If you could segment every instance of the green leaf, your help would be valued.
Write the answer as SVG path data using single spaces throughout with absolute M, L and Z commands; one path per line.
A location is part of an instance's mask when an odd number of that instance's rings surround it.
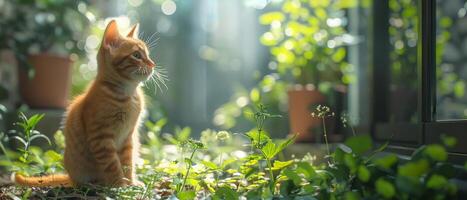
M 312 165 L 308 162 L 298 162 L 297 165 L 296 172 L 302 174 L 309 180 L 310 180 L 316 176 L 316 172 Z
M 332 55 L 332 59 L 335 63 L 339 63 L 344 59 L 346 55 L 346 51 L 345 48 L 342 47 L 340 48 Z
M 353 8 L 357 6 L 358 5 L 358 1 L 356 0 L 339 0 L 335 2 L 335 5 L 336 9 L 344 9 Z
M 451 148 L 455 146 L 457 143 L 457 139 L 454 137 L 443 134 L 442 136 L 441 134 L 441 138 L 443 142 L 443 144 L 447 147 L 451 147 Z
M 219 169 L 217 165 L 216 164 L 212 162 L 207 160 L 203 160 L 202 162 L 201 160 L 201 163 L 210 169 L 215 170 Z
M 358 154 L 362 154 L 366 152 L 372 148 L 372 143 L 371 139 L 369 135 L 358 135 L 360 136 L 355 136 L 348 139 L 345 142 L 346 145 L 351 148 L 353 153 Z
M 411 161 L 403 165 L 400 165 L 398 168 L 398 174 L 402 176 L 410 177 L 414 177 L 417 178 L 429 171 L 429 164 L 427 160 L 425 159 L 421 159 L 416 161 Z
M 225 187 L 221 187 L 216 190 L 215 195 L 218 198 L 226 200 L 235 200 L 239 199 L 238 193 L 234 191 L 234 190 L 229 187 L 223 186 Z
M 258 144 L 259 142 L 259 140 L 261 140 L 261 144 L 264 144 L 272 142 L 272 141 L 268 135 L 263 131 L 261 133 L 254 129 L 245 134 L 250 140 L 252 144 Z
M 261 24 L 265 25 L 269 25 L 275 21 L 281 22 L 284 21 L 285 17 L 283 13 L 281 12 L 269 12 L 260 16 L 259 20 Z
M 466 88 L 464 81 L 460 80 L 461 81 L 457 81 L 454 85 L 454 89 L 453 87 L 454 94 L 457 98 L 461 98 L 464 97 Z
M 440 189 L 444 188 L 447 184 L 448 183 L 447 179 L 443 176 L 435 174 L 434 174 L 428 179 L 427 183 L 427 187 L 433 189 Z
M 265 158 L 269 159 L 273 158 L 276 154 L 276 144 L 271 141 L 270 141 L 268 142 L 267 142 L 265 146 L 261 149 L 265 157 Z
M 426 147 L 424 153 L 430 157 L 434 160 L 439 161 L 446 161 L 448 156 L 446 151 L 444 147 L 438 144 L 431 144 Z
M 273 164 L 272 170 L 280 170 L 286 167 L 291 165 L 292 163 L 293 165 L 294 160 L 291 160 L 283 162 L 281 161 L 275 160 Z
M 41 138 L 45 139 L 48 143 L 50 145 L 52 144 L 49 138 L 45 135 L 41 134 L 36 134 L 38 135 L 34 135 L 30 137 L 30 142 L 34 141 L 36 139 Z
M 176 137 L 178 141 L 184 141 L 188 139 L 191 134 L 191 128 L 189 127 L 184 127 L 183 129 L 176 132 Z
M 390 154 L 388 155 L 374 159 L 373 162 L 375 164 L 380 167 L 385 169 L 389 169 L 393 166 L 398 162 L 398 158 L 397 156 L 393 154 Z
M 62 155 L 52 150 L 49 150 L 45 152 L 44 156 L 48 161 L 53 162 L 57 162 L 61 161 L 63 157 L 62 156 Z
M 195 199 L 196 195 L 195 191 L 181 191 L 183 192 L 179 192 L 176 196 L 179 198 L 177 199 L 184 200 L 191 200 Z
M 338 163 L 343 163 L 344 161 L 344 155 L 347 154 L 343 149 L 348 150 L 349 150 L 350 153 L 351 151 L 351 150 L 348 146 L 347 148 L 343 148 L 340 146 L 344 146 L 346 147 L 345 145 L 339 145 L 339 146 L 332 154 L 334 158 L 334 160 Z
M 394 186 L 391 182 L 387 181 L 382 178 L 380 178 L 376 181 L 375 185 L 377 193 L 384 197 L 388 199 L 393 197 L 395 194 L 395 190 Z
M 345 165 L 349 168 L 352 174 L 355 173 L 356 173 L 357 169 L 357 164 L 355 158 L 351 155 L 353 154 L 345 154 L 344 157 L 344 161 Z
M 291 137 L 290 137 L 285 141 L 279 144 L 278 148 L 276 148 L 276 150 L 275 154 L 277 154 L 281 152 L 287 147 L 294 142 L 297 136 L 297 134 L 295 134 Z
M 343 199 L 348 200 L 360 200 L 361 198 L 358 192 L 349 192 L 351 191 L 345 193 L 345 198 Z
M 18 136 L 14 136 L 11 138 L 13 138 L 18 141 L 20 142 L 25 146 L 27 146 L 27 142 L 22 138 Z
M 368 182 L 370 178 L 371 174 L 367 167 L 363 165 L 360 165 L 358 169 L 358 176 L 359 180 L 361 180 L 363 182 Z
M 283 174 L 287 177 L 294 182 L 295 185 L 300 185 L 302 182 L 302 178 L 294 171 L 290 169 L 287 168 L 283 170 Z

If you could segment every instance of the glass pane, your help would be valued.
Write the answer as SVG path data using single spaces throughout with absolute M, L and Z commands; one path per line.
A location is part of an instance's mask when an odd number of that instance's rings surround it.
M 467 119 L 467 96 L 465 93 L 466 89 L 467 71 L 467 5 L 466 0 L 437 0 L 437 22 L 436 55 L 437 97 L 437 103 L 436 116 L 438 120 L 459 119 Z
M 418 38 L 417 27 L 418 19 L 417 0 L 389 0 L 389 34 L 390 50 L 389 54 L 390 78 L 390 83 L 389 88 L 390 92 L 389 99 L 389 122 L 407 122 L 414 123 L 419 122 L 418 105 L 417 56 L 417 42 Z

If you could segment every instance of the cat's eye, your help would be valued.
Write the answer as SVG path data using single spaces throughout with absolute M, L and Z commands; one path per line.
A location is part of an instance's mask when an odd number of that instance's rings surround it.
M 139 52 L 135 52 L 132 54 L 132 58 L 133 57 L 137 59 L 141 59 L 142 57 L 141 53 Z

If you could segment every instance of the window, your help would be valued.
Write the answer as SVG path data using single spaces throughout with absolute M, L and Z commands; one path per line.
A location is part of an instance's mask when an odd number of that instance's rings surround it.
M 372 45 L 373 51 L 371 66 L 373 79 L 372 98 L 372 115 L 371 130 L 375 139 L 382 142 L 391 141 L 390 149 L 401 152 L 411 152 L 414 148 L 424 144 L 438 142 L 443 134 L 450 135 L 458 138 L 458 143 L 456 148 L 450 150 L 454 161 L 462 160 L 467 153 L 467 140 L 463 139 L 467 133 L 467 122 L 466 118 L 467 100 L 465 93 L 465 82 L 467 78 L 467 32 L 466 1 L 462 0 L 443 1 L 437 0 L 390 0 L 386 1 L 373 1 L 373 22 L 372 32 L 373 36 Z

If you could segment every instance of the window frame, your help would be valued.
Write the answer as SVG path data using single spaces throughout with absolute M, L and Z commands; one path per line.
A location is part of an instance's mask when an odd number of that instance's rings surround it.
M 436 0 L 417 0 L 418 14 L 418 39 L 417 50 L 418 90 L 418 99 L 419 121 L 416 123 L 387 123 L 389 110 L 388 109 L 390 70 L 388 53 L 390 49 L 388 27 L 389 29 L 389 9 L 388 4 L 389 0 L 374 0 L 372 10 L 372 24 L 371 33 L 372 39 L 371 72 L 372 79 L 371 124 L 370 129 L 374 140 L 381 143 L 386 141 L 390 142 L 388 150 L 402 154 L 410 154 L 418 147 L 422 145 L 441 142 L 441 135 L 453 136 L 457 138 L 457 146 L 448 150 L 450 155 L 450 161 L 461 164 L 467 159 L 467 139 L 462 138 L 467 132 L 467 120 L 444 120 L 440 121 L 436 120 L 436 64 L 435 60 L 436 46 Z

